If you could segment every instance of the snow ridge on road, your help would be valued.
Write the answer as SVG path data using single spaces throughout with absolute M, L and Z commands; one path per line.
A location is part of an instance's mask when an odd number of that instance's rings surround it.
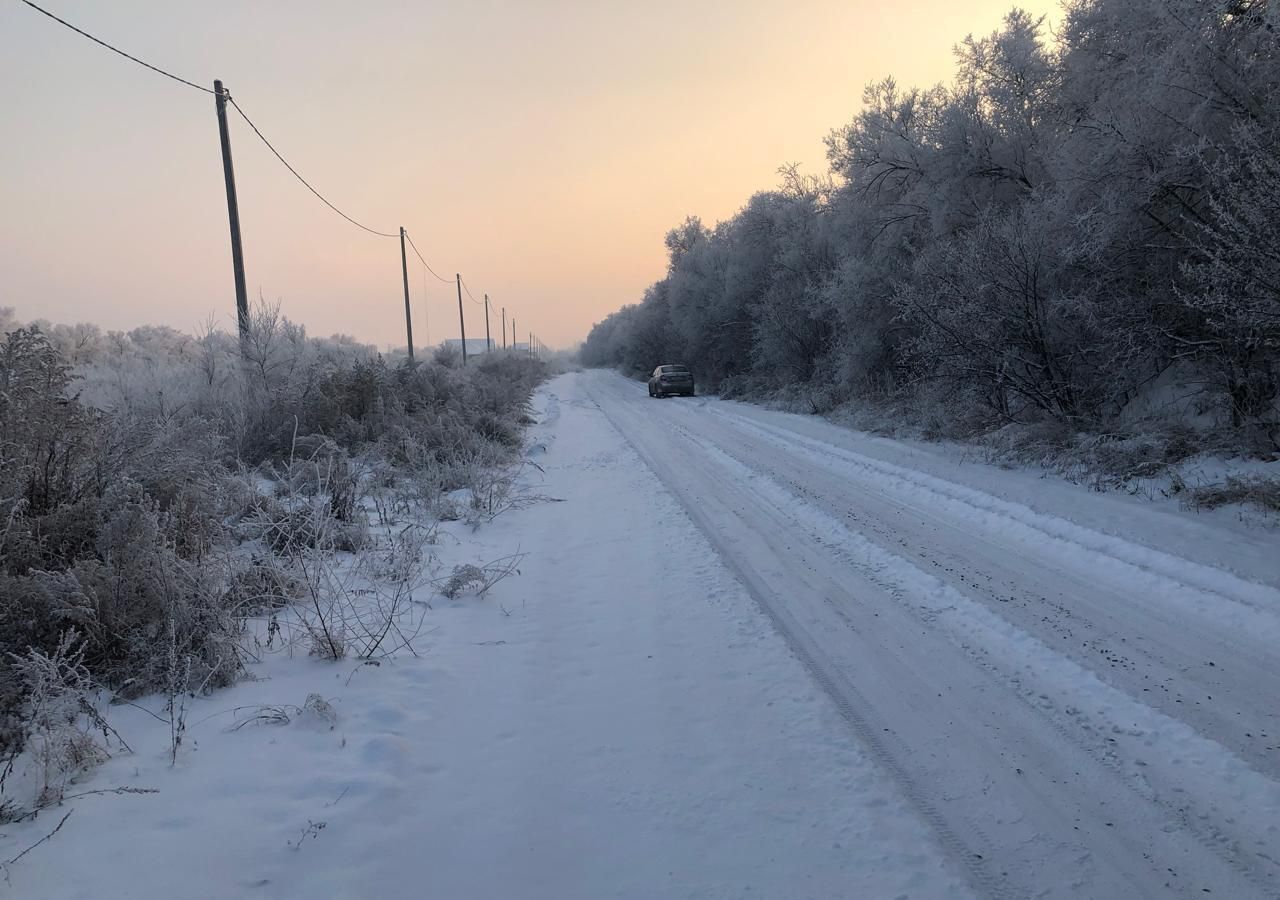
M 1264 627 L 1270 635 L 1280 636 L 1280 593 L 1271 587 L 1252 582 L 1225 571 L 1190 562 L 1155 549 L 1035 512 L 1021 505 L 1001 500 L 976 490 L 811 439 L 765 424 L 737 419 L 734 425 L 761 433 L 778 446 L 794 451 L 798 447 L 876 473 L 894 493 L 914 493 L 916 503 L 942 507 L 979 526 L 993 525 L 1030 543 L 1049 539 L 1059 543 L 1055 551 L 1069 557 L 1074 549 L 1090 554 L 1095 565 L 1099 555 L 1163 579 L 1159 586 L 1179 590 L 1196 612 L 1239 617 L 1232 623 L 1246 629 Z M 1221 605 L 1225 602 L 1264 611 L 1270 615 L 1249 616 Z M 727 419 L 727 414 L 708 403 L 706 412 Z
M 870 457 L 782 426 L 744 418 L 729 403 L 653 403 L 618 376 L 588 373 L 590 389 L 602 408 L 673 492 L 844 711 L 855 731 L 985 895 L 1040 896 L 1274 896 L 1280 883 L 1280 792 L 1275 779 L 1276 589 Z M 1207 678 L 1228 715 L 1181 702 Z M 1092 645 L 1103 638 L 1126 644 L 1125 655 L 1107 649 L 1101 669 Z M 1229 722 L 1236 753 L 1219 743 L 1213 727 Z M 1208 676 L 1185 663 L 1202 650 L 1212 655 L 1195 660 Z M 1046 572 L 1064 585 L 1053 598 Z M 1066 640 L 1077 629 L 1088 641 Z

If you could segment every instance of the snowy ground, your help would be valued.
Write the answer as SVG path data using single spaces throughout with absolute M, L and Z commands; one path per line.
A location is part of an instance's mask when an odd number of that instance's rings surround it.
M 80 788 L 155 787 L 159 794 L 85 797 L 57 836 L 9 869 L 9 892 L 31 898 L 532 898 L 1257 897 L 1280 896 L 1280 574 L 1274 533 L 988 467 L 961 465 L 927 449 L 857 434 L 818 420 L 714 400 L 648 400 L 643 385 L 591 371 L 562 377 L 540 392 L 530 457 L 546 470 L 535 490 L 559 500 L 508 513 L 474 533 L 460 526 L 436 548 L 447 565 L 527 552 L 521 573 L 483 597 L 434 602 L 419 653 L 375 668 L 274 656 L 255 669 L 259 679 L 199 701 L 190 715 L 189 750 L 170 768 L 167 728 L 137 709 L 118 709 L 115 722 L 137 753 L 112 760 Z M 301 703 L 317 691 L 338 711 L 335 727 L 312 717 L 230 731 L 235 707 Z M 48 831 L 65 810 L 53 810 L 0 836 L 0 859 L 7 859 Z

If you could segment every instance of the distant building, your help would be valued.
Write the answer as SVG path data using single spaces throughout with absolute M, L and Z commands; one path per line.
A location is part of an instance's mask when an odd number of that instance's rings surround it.
M 489 346 L 485 338 L 468 338 L 466 341 L 466 351 L 468 355 L 477 355 L 485 353 L 489 351 Z M 446 339 L 443 343 L 444 348 L 461 352 L 463 343 L 461 339 Z M 501 346 L 499 342 L 494 342 L 493 350 L 501 350 Z
M 468 357 L 481 355 L 489 352 L 484 338 L 468 338 L 466 342 L 466 350 Z M 439 345 L 440 349 L 460 354 L 462 349 L 462 341 L 458 339 L 447 339 Z M 525 342 L 508 343 L 506 352 L 527 354 L 529 350 L 529 344 Z M 504 350 L 500 340 L 493 340 L 492 345 L 492 351 L 500 354 Z

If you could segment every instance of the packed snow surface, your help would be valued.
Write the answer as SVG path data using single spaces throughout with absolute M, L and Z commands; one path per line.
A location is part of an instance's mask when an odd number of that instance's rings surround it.
M 1280 897 L 1280 542 L 1273 531 L 1121 497 L 1096 495 L 1057 481 L 962 462 L 924 446 L 873 438 L 820 421 L 717 400 L 649 400 L 643 385 L 600 371 L 562 376 L 539 392 L 530 443 L 529 487 L 544 499 L 477 529 L 451 525 L 434 550 L 446 565 L 527 553 L 520 572 L 482 597 L 435 598 L 417 652 L 374 667 L 275 654 L 253 668 L 257 679 L 195 702 L 185 751 L 169 766 L 167 727 L 139 708 L 115 708 L 113 720 L 137 752 L 112 759 L 79 788 L 146 787 L 158 794 L 85 796 L 61 832 L 9 869 L 7 890 L 27 898 L 599 898 Z M 335 715 L 296 715 L 289 724 L 233 726 L 261 704 L 301 704 L 313 692 L 326 698 Z M 0 854 L 5 860 L 46 833 L 64 812 L 51 809 L 34 822 L 4 827 Z

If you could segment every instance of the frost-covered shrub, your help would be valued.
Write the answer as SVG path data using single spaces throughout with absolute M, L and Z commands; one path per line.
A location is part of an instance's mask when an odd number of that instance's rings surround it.
M 260 509 L 253 523 L 256 536 L 276 555 L 283 558 L 291 558 L 302 552 L 310 550 L 351 552 L 363 547 L 368 536 L 362 521 L 338 521 L 329 500 L 294 497 L 286 503 L 273 503 Z
M 511 457 L 526 423 L 530 393 L 547 371 L 538 360 L 500 353 L 462 367 L 432 362 L 393 365 L 371 349 L 346 338 L 313 339 L 270 306 L 258 306 L 244 357 L 237 339 L 211 330 L 194 338 L 163 327 L 108 334 L 86 327 L 17 328 L 6 318 L 0 348 L 0 756 L 13 754 L 29 737 L 31 687 L 14 660 L 56 653 L 74 627 L 78 663 L 93 682 L 128 697 L 161 690 L 181 710 L 180 695 L 225 685 L 241 674 L 242 617 L 333 587 L 288 570 L 301 559 L 368 547 L 366 502 L 369 490 L 396 486 L 393 502 L 431 516 L 447 509 L 447 492 L 476 482 L 476 461 L 497 465 Z M 350 643 L 357 656 L 386 646 L 333 630 L 328 652 Z M 399 564 L 390 608 L 409 609 L 404 565 Z M 259 541 L 258 554 L 233 552 L 235 541 Z
M 1187 506 L 1194 509 L 1212 509 L 1229 504 L 1247 504 L 1269 513 L 1280 514 L 1280 479 L 1259 476 L 1247 477 L 1231 476 L 1223 482 L 1191 488 L 1186 499 Z
M 480 565 L 472 564 L 463 564 L 455 565 L 449 575 L 431 583 L 435 590 L 446 599 L 453 601 L 469 593 L 473 593 L 478 597 L 482 597 L 497 583 L 519 572 L 519 567 L 524 558 L 524 554 L 515 554 Z
M 0 462 L 0 523 L 12 524 L 14 516 L 38 517 L 81 501 L 94 492 L 96 475 L 93 451 L 97 416 L 70 396 L 73 379 L 71 371 L 45 337 L 37 330 L 18 329 L 6 335 L 0 346 Z
M 23 689 L 21 725 L 22 739 L 33 771 L 30 778 L 34 795 L 27 803 L 27 808 L 36 809 L 59 802 L 68 786 L 75 777 L 99 764 L 108 757 L 107 742 L 113 734 L 94 706 L 95 684 L 83 660 L 84 648 L 75 629 L 64 633 L 55 647 L 48 652 L 32 647 L 24 655 L 12 657 L 12 673 Z
M 152 419 L 131 412 L 114 415 L 82 405 L 74 392 L 79 385 L 47 338 L 36 330 L 8 333 L 0 349 L 0 721 L 7 723 L 0 747 L 9 750 L 21 746 L 25 734 L 16 724 L 29 715 L 30 686 L 16 666 L 32 654 L 56 654 L 72 627 L 81 636 L 76 663 L 97 682 L 132 696 L 160 688 L 169 677 L 160 671 L 159 648 L 168 643 L 189 662 L 199 686 L 226 684 L 240 673 L 239 622 L 221 600 L 220 572 L 205 556 L 223 535 L 223 501 L 230 478 L 222 463 L 217 433 L 205 420 Z
M 157 648 L 166 647 L 189 662 L 193 685 L 211 689 L 231 683 L 243 671 L 238 642 L 243 625 L 227 602 L 219 573 L 214 567 L 183 559 L 165 532 L 163 512 L 136 486 L 124 485 L 109 493 L 104 504 L 110 511 L 104 518 L 95 557 L 78 561 L 71 569 L 79 593 L 77 606 L 60 610 L 59 616 L 82 630 L 87 639 L 86 664 L 108 684 L 130 697 L 162 688 L 169 677 Z
M 249 565 L 236 571 L 231 577 L 225 596 L 226 605 L 240 614 L 251 615 L 278 609 L 295 601 L 303 595 L 303 586 L 295 574 L 270 556 L 255 556 Z
M 1060 421 L 1048 420 L 1028 425 L 1007 425 L 984 436 L 980 442 L 994 461 L 1004 464 L 1035 464 L 1058 472 L 1073 480 L 1088 484 L 1096 489 L 1132 488 L 1143 482 L 1170 474 L 1182 463 L 1198 455 L 1230 453 L 1229 435 L 1197 430 L 1175 419 L 1146 419 L 1132 422 L 1105 432 L 1075 430 Z
M 518 446 L 521 424 L 533 388 L 546 376 L 545 366 L 537 360 L 515 354 L 494 354 L 461 368 L 434 362 L 393 365 L 370 349 L 345 344 L 334 347 L 299 338 L 297 330 L 271 310 L 257 310 L 254 326 L 265 330 L 269 337 L 255 342 L 254 359 L 245 375 L 246 389 L 240 402 L 228 409 L 223 431 L 237 434 L 237 458 L 250 464 L 314 461 L 316 451 L 325 445 L 324 456 L 336 448 L 353 458 L 372 450 L 400 465 L 441 464 L 482 444 L 495 443 L 510 448 Z

